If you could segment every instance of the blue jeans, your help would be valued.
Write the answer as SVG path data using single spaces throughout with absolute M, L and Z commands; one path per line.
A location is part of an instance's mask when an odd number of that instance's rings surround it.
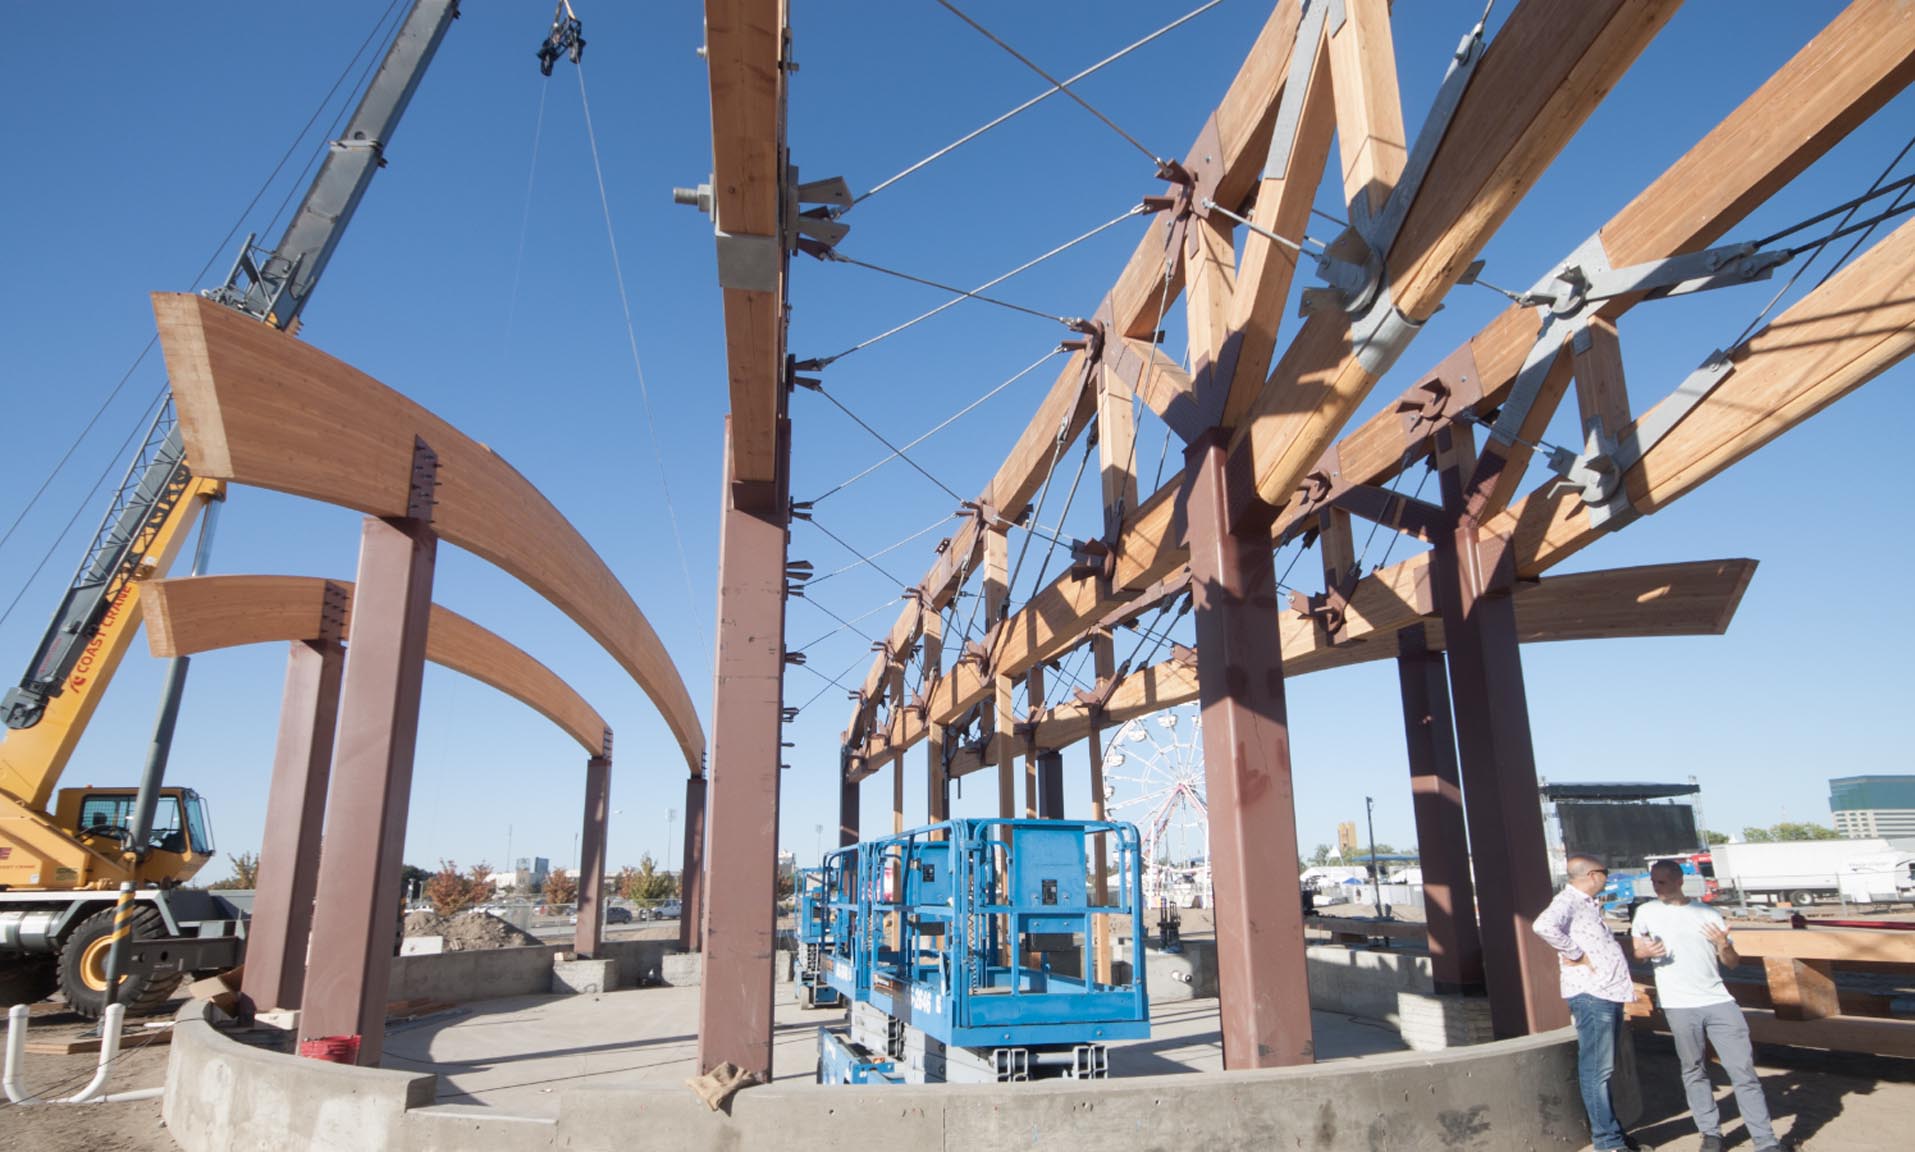
M 1567 1000 L 1578 1037 L 1578 1071 L 1579 1087 L 1589 1122 L 1593 1147 L 1599 1150 L 1626 1148 L 1623 1131 L 1614 1114 L 1610 1091 L 1619 1034 L 1623 1021 L 1623 1004 L 1587 994 L 1579 994 Z

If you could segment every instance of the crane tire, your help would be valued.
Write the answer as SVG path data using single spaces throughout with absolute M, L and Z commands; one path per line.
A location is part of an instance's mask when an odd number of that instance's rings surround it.
M 85 1018 L 98 1018 L 105 1008 L 105 956 L 114 924 L 115 908 L 110 906 L 82 921 L 64 940 L 59 961 L 59 985 L 71 1009 Z M 122 974 L 118 998 L 130 1017 L 158 1012 L 184 977 L 179 972 L 157 977 L 149 972 L 132 971 Z M 158 909 L 150 905 L 136 905 L 132 924 L 136 936 L 146 940 L 169 935 Z

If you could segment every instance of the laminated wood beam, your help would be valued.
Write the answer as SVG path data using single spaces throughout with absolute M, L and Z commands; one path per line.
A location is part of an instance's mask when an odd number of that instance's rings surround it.
M 710 74 L 713 169 L 713 215 L 719 243 L 731 411 L 733 477 L 740 484 L 767 491 L 777 488 L 779 403 L 783 377 L 783 307 L 785 274 L 780 230 L 783 130 L 783 13 L 781 0 L 707 0 L 705 7 L 705 52 Z M 762 248 L 761 259 L 774 271 L 772 284 L 760 288 L 725 283 L 725 246 Z
M 1612 267 L 1643 263 L 1696 250 L 1722 239 L 1744 217 L 1915 80 L 1915 22 L 1904 18 L 1894 0 L 1856 0 L 1690 150 L 1604 225 L 1598 235 Z M 1452 415 L 1466 405 L 1483 414 L 1502 405 L 1536 334 L 1537 318 L 1534 310 L 1511 306 L 1385 409 L 1340 441 L 1335 455 L 1345 482 L 1379 484 L 1392 478 L 1426 439 L 1431 425 L 1416 416 L 1428 406 Z M 1279 534 L 1304 510 L 1294 498 L 1278 519 Z M 1605 308 L 1603 316 L 1612 321 L 1636 301 L 1622 296 Z M 1301 371 L 1295 362 L 1279 366 L 1273 377 Z M 1626 406 L 1619 421 L 1608 425 L 1612 435 L 1629 421 Z M 1425 386 L 1440 382 L 1440 394 Z
M 1915 78 L 1915 23 L 1901 18 L 1893 0 L 1857 0 L 1675 165 L 1605 226 L 1600 236 L 1612 264 L 1638 263 L 1689 251 L 1712 242 Z M 1383 484 L 1413 460 L 1426 441 L 1430 424 L 1417 416 L 1453 414 L 1463 404 L 1485 412 L 1502 404 L 1535 335 L 1537 318 L 1529 309 L 1509 308 L 1421 382 L 1441 385 L 1435 393 L 1419 387 L 1348 435 L 1332 452 L 1295 451 L 1294 439 L 1271 428 L 1239 430 L 1235 450 L 1262 436 L 1265 446 L 1291 444 L 1284 467 L 1296 476 L 1334 461 L 1345 483 Z M 1348 335 L 1341 324 L 1314 318 L 1304 324 L 1269 377 L 1263 396 L 1265 423 L 1315 420 L 1316 398 L 1337 391 L 1338 374 L 1347 369 Z M 1145 501 L 1117 541 L 1117 577 L 1104 609 L 1184 563 L 1178 476 Z M 1569 78 L 1579 107 L 1598 89 L 1591 72 L 1620 72 L 1619 54 L 1631 54 L 1651 24 L 1666 20 L 1669 5 L 1634 5 L 1590 41 L 1592 14 L 1617 12 L 1612 2 L 1574 14 L 1573 39 L 1590 47 Z M 1457 124 L 1506 120 L 1482 94 L 1493 74 L 1506 89 L 1523 69 L 1517 58 L 1534 51 L 1550 18 L 1534 0 L 1519 10 L 1525 36 L 1498 35 L 1449 134 L 1461 139 Z M 1067 576 L 1044 592 L 1039 621 L 1028 620 L 1036 601 L 1017 617 L 1018 631 L 1050 651 L 1068 648 L 1099 605 L 1066 589 Z M 1283 508 L 1271 530 L 1280 536 L 1313 510 L 1285 486 L 1280 491 L 1266 468 L 1260 494 Z M 1555 113 L 1575 109 L 1557 103 L 1545 108 L 1544 122 L 1511 148 L 1513 166 L 1535 165 L 1540 137 L 1566 134 Z M 1469 127 L 1468 163 L 1481 165 L 1494 140 L 1508 135 L 1505 121 L 1492 134 Z M 953 716 L 976 702 L 974 686 L 949 684 L 943 702 Z M 1392 254 L 1426 245 L 1407 223 Z M 1472 215 L 1457 226 L 1484 236 L 1486 221 Z M 1419 229 L 1434 215 L 1419 200 L 1411 215 Z M 1146 404 L 1163 416 L 1167 400 L 1144 390 Z M 1139 252 L 1162 251 L 1164 233 L 1155 232 Z M 1015 668 L 1025 654 L 1012 645 L 1001 656 Z M 1270 463 L 1269 453 L 1252 445 L 1251 462 Z M 1130 290 L 1136 300 L 1144 297 L 1146 274 Z M 1293 385 L 1286 401 L 1273 388 L 1283 380 Z M 1447 139 L 1427 188 L 1450 150 Z M 1633 302 L 1624 297 L 1607 311 L 1612 315 Z M 1148 337 L 1150 324 L 1131 334 Z
M 1599 4 L 1566 0 L 1525 0 L 1488 46 L 1384 262 L 1384 297 L 1371 308 L 1390 307 L 1411 326 L 1425 320 L 1534 181 L 1675 10 L 1672 0 L 1608 0 Z M 1345 318 L 1313 315 L 1263 390 L 1231 449 L 1244 457 L 1260 499 L 1275 509 L 1284 505 L 1389 364 L 1357 354 L 1350 345 Z
M 1406 138 L 1397 81 L 1389 0 L 1345 0 L 1345 21 L 1328 37 L 1345 200 L 1353 221 L 1379 215 L 1407 160 Z
M 1907 289 L 1915 279 L 1915 222 L 1906 223 L 1760 331 L 1731 355 L 1733 368 L 1622 476 L 1630 506 L 1644 515 L 1657 511 L 1915 352 L 1915 293 Z M 1490 530 L 1511 536 L 1519 576 L 1535 576 L 1602 536 L 1577 495 L 1545 485 L 1491 523 Z M 1659 411 L 1682 402 L 1672 394 L 1624 431 L 1625 436 L 1659 420 Z
M 435 415 L 369 376 L 286 334 L 195 295 L 155 294 L 154 305 L 171 385 L 192 467 L 199 474 L 335 503 L 378 517 L 406 517 L 415 443 L 422 441 L 436 453 L 440 469 L 433 523 L 438 536 L 487 560 L 527 584 L 582 627 L 629 673 L 660 711 L 693 774 L 703 772 L 704 734 L 689 693 L 653 628 L 609 567 L 550 501 L 502 458 Z
M 1730 624 L 1757 566 L 1754 560 L 1736 559 L 1660 564 L 1547 577 L 1517 585 L 1515 605 L 1519 639 L 1524 643 L 1625 638 L 1722 635 Z M 1287 614 L 1279 633 L 1286 678 L 1397 657 L 1394 633 L 1409 626 L 1422 629 L 1430 651 L 1444 651 L 1444 633 L 1428 588 L 1428 556 L 1418 555 L 1360 583 L 1344 633 L 1328 643 L 1311 620 Z M 1031 739 L 1046 748 L 1063 748 L 1091 734 L 1094 726 L 1109 728 L 1198 698 L 1197 668 L 1186 652 L 1126 676 L 1115 686 L 1101 714 L 1079 700 L 1060 702 L 1036 716 Z M 974 760 L 958 766 L 973 770 L 981 765 Z
M 1279 0 L 1213 115 L 1206 122 L 1186 157 L 1185 168 L 1214 167 L 1218 173 L 1212 196 L 1221 204 L 1238 205 L 1250 194 L 1266 154 L 1277 102 L 1302 9 L 1299 0 Z M 1085 374 L 1079 352 L 1064 367 L 1042 406 L 985 492 L 983 501 L 1013 521 L 1043 482 L 1063 415 L 1070 414 L 1065 444 L 1082 433 L 1096 389 L 1082 387 Z M 1108 341 L 1123 337 L 1153 339 L 1160 320 L 1159 302 L 1177 299 L 1183 285 L 1183 264 L 1172 226 L 1159 214 L 1151 222 L 1096 314 L 1105 321 Z M 962 530 L 923 583 L 930 608 L 943 608 L 957 592 L 955 580 L 970 569 L 962 562 L 980 542 L 974 530 Z M 854 744 L 864 737 L 860 729 L 846 742 Z
M 140 586 L 147 616 L 149 648 L 156 657 L 167 658 L 248 644 L 316 639 L 324 634 L 328 588 L 343 598 L 344 621 L 338 637 L 349 640 L 354 582 L 292 576 L 215 575 L 151 581 Z M 486 684 L 523 703 L 559 726 L 593 757 L 604 753 L 610 729 L 603 719 L 569 684 L 527 653 L 466 618 L 436 605 L 430 609 L 425 658 Z

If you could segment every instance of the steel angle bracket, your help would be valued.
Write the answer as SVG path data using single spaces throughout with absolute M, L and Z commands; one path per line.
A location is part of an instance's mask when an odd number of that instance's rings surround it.
M 1382 210 L 1372 217 L 1363 197 L 1351 205 L 1353 235 L 1368 249 L 1361 262 L 1340 258 L 1336 249 L 1353 247 L 1347 234 L 1318 260 L 1317 272 L 1352 319 L 1351 336 L 1354 355 L 1365 370 L 1378 377 L 1390 370 L 1422 326 L 1396 309 L 1388 287 L 1384 259 L 1394 243 L 1474 73 L 1485 53 L 1484 26 L 1480 21 L 1460 41 L 1404 167 Z M 1321 290 L 1305 290 L 1304 310 L 1321 310 L 1330 302 Z M 1340 27 L 1343 15 L 1341 2 L 1328 15 Z M 1325 7 L 1312 3 L 1312 10 Z
M 1561 478 L 1551 487 L 1551 492 L 1567 489 L 1579 492 L 1592 527 L 1604 530 L 1618 529 L 1641 515 L 1631 504 L 1621 479 L 1733 372 L 1735 365 L 1727 352 L 1718 349 L 1684 379 L 1674 392 L 1623 432 L 1612 444 L 1598 428 L 1583 453 L 1573 455 L 1561 449 L 1551 453 L 1549 465 Z
M 1289 66 L 1261 178 L 1265 180 L 1286 178 L 1306 95 L 1326 22 L 1326 14 L 1332 4 L 1323 0 L 1306 0 L 1290 57 Z M 1338 0 L 1335 5 L 1341 23 L 1343 4 Z

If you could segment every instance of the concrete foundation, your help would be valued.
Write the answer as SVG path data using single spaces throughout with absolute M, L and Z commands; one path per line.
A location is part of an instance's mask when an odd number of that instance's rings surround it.
M 594 995 L 618 988 L 618 967 L 615 959 L 581 959 L 571 954 L 562 953 L 554 959 L 551 975 L 550 991 L 555 994 L 579 994 Z
M 556 959 L 571 952 L 565 944 L 539 947 L 521 947 L 398 957 L 394 959 L 388 997 L 393 1000 L 414 999 L 458 1002 L 518 995 L 543 995 L 553 992 Z M 601 958 L 615 963 L 616 981 L 611 987 L 636 987 L 659 983 L 666 945 L 665 941 L 607 941 L 600 946 Z

